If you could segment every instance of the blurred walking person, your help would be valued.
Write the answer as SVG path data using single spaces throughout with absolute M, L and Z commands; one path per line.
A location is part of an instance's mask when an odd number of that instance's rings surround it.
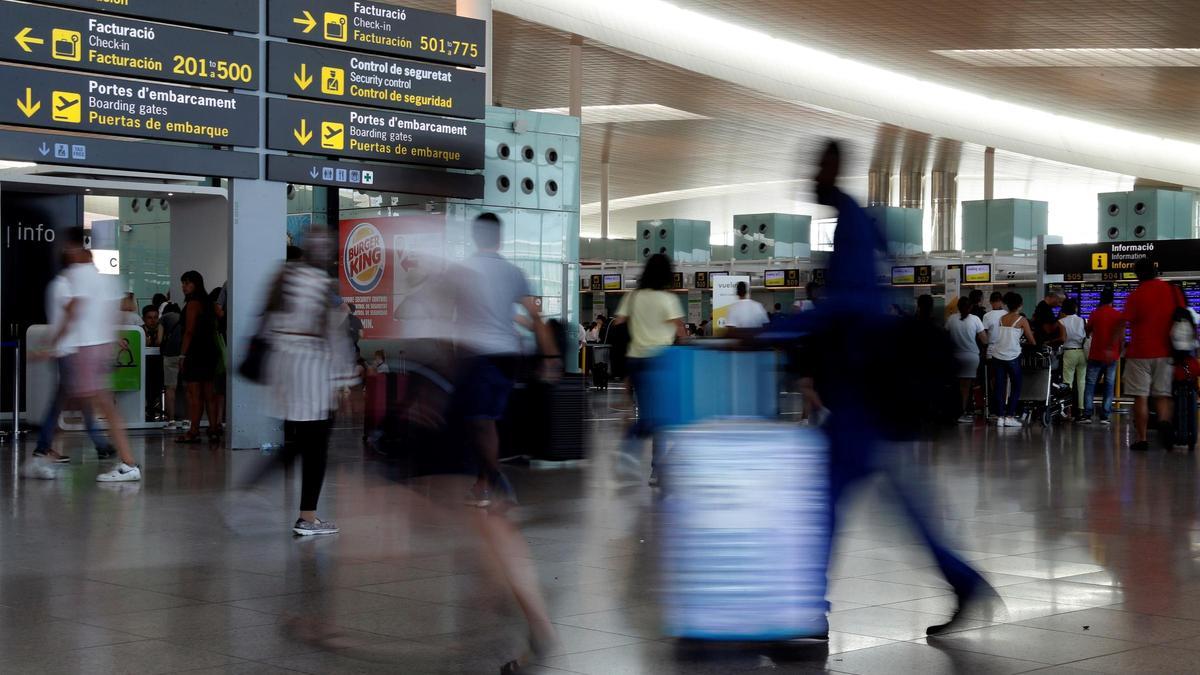
M 110 374 L 121 295 L 110 279 L 100 274 L 92 262 L 92 254 L 84 247 L 85 233 L 84 228 L 76 226 L 68 230 L 64 238 L 65 256 L 70 265 L 63 273 L 67 283 L 62 289 L 64 302 L 60 321 L 53 335 L 49 350 L 53 353 L 67 353 L 66 393 L 81 403 L 86 415 L 100 414 L 108 421 L 110 434 L 120 460 L 116 467 L 97 476 L 98 482 L 124 482 L 141 480 L 141 470 L 133 456 L 122 418 L 110 391 Z
M 1154 399 L 1158 422 L 1158 436 L 1161 446 L 1169 450 L 1174 442 L 1172 391 L 1173 374 L 1171 332 L 1176 310 L 1186 307 L 1185 297 L 1178 288 L 1159 278 L 1156 264 L 1147 257 L 1135 262 L 1135 271 L 1140 284 L 1126 299 L 1123 316 L 1130 329 L 1130 341 L 1125 357 L 1123 376 L 1123 392 L 1134 397 L 1134 430 L 1136 439 L 1129 448 L 1135 451 L 1148 451 L 1149 399 Z
M 676 340 L 687 336 L 682 305 L 674 293 L 668 292 L 674 278 L 670 258 L 663 254 L 655 254 L 647 261 L 637 289 L 623 297 L 616 313 L 615 324 L 627 323 L 629 338 L 626 366 L 629 384 L 638 407 L 638 416 L 627 430 L 623 447 L 618 459 L 618 475 L 641 480 L 643 440 L 650 436 L 652 443 L 652 457 L 649 484 L 655 487 L 658 483 L 657 465 L 660 458 L 659 446 L 655 439 L 655 412 L 652 399 L 645 390 L 650 384 L 647 380 L 652 368 L 652 360 L 665 348 L 673 344 Z
M 279 468 L 290 467 L 298 456 L 302 461 L 301 488 L 299 514 L 291 530 L 298 536 L 329 535 L 339 532 L 335 523 L 317 517 L 317 508 L 326 472 L 331 423 L 339 390 L 351 383 L 354 371 L 354 350 L 345 326 L 345 313 L 332 307 L 334 280 L 325 272 L 331 245 L 324 233 L 312 232 L 305 238 L 306 249 L 300 258 L 286 263 L 270 290 L 262 318 L 263 332 L 270 344 L 266 365 L 271 398 L 270 415 L 284 422 L 284 444 L 277 456 L 262 464 L 251 476 L 248 483 L 256 484 Z
M 186 303 L 183 309 L 183 329 L 179 369 L 180 379 L 185 383 L 190 427 L 186 433 L 175 440 L 181 443 L 200 443 L 200 420 L 207 411 L 210 440 L 216 440 L 219 417 L 215 412 L 214 385 L 220 357 L 217 341 L 217 316 L 202 276 L 199 272 L 192 270 L 181 275 L 181 285 L 186 298 Z
M 58 347 L 45 354 L 55 360 L 58 372 L 58 381 L 41 424 L 33 456 L 35 463 L 32 468 L 32 475 L 39 478 L 53 478 L 57 475 L 48 467 L 50 463 L 69 463 L 72 459 L 53 448 L 58 429 L 59 417 L 68 395 L 68 385 L 71 380 L 69 356 L 73 350 L 68 346 L 71 339 L 69 335 L 58 342 Z M 68 256 L 64 255 L 64 268 L 47 287 L 46 312 L 52 336 L 57 334 L 63 320 L 64 311 L 70 294 L 70 282 L 66 273 L 71 263 Z M 92 411 L 86 408 L 82 411 L 86 432 L 94 444 L 99 459 L 106 459 L 114 455 L 115 451 L 99 429 Z

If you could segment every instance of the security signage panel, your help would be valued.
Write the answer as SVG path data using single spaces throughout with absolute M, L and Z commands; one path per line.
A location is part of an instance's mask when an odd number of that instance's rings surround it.
M 408 113 L 402 113 L 271 98 L 268 102 L 268 145 L 271 149 L 344 157 L 351 157 L 463 169 L 482 169 L 485 128 L 482 123 L 433 117 Z
M 34 162 L 41 164 L 92 167 L 163 173 L 259 179 L 258 153 L 232 151 L 182 145 L 99 138 L 27 131 L 0 131 L 0 155 L 8 160 Z
M 485 66 L 485 22 L 478 20 L 364 0 L 268 0 L 268 35 L 298 41 L 466 66 Z
M 484 118 L 485 77 L 483 73 L 450 67 L 328 49 L 276 42 L 268 44 L 268 91 L 297 97 L 367 105 L 432 114 L 478 119 Z
M 0 0 L 0 13 L 12 34 L 0 36 L 0 59 L 56 67 L 211 86 L 251 89 L 258 88 L 258 43 L 256 39 L 203 30 L 75 11 Z
M 280 155 L 267 155 L 267 179 L 297 184 L 318 185 L 382 192 L 407 192 L 424 195 L 466 199 L 481 199 L 484 194 L 484 177 L 479 174 L 467 174 L 372 163 L 346 162 Z
M 148 19 L 254 33 L 259 31 L 258 0 L 36 0 L 42 4 L 49 4 Z
M 1067 245 L 1046 245 L 1046 270 L 1048 274 L 1099 273 L 1105 281 L 1133 278 L 1134 266 L 1139 259 L 1149 258 L 1156 263 L 1160 272 L 1200 271 L 1200 240 L 1182 239 L 1183 240 L 1110 242 L 1091 244 Z
M 195 88 L 155 84 L 139 81 L 0 65 L 0 123 L 22 126 L 42 127 L 154 139 L 194 142 L 210 145 L 258 146 L 258 96 Z

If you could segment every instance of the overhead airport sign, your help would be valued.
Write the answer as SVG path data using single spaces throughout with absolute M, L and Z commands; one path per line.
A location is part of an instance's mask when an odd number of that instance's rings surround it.
M 259 177 L 258 153 L 232 151 L 181 145 L 98 138 L 27 131 L 7 130 L 0 132 L 0 156 L 10 160 L 60 165 L 93 167 L 153 172 L 255 179 Z
M 485 77 L 483 73 L 450 67 L 322 48 L 274 42 L 268 45 L 268 91 L 296 97 L 371 105 L 380 107 L 433 114 L 479 119 L 485 116 Z
M 155 139 L 194 142 L 211 145 L 258 146 L 258 96 L 105 77 L 0 65 L 0 123 Z
M 1133 272 L 1137 261 L 1147 257 L 1155 262 L 1160 272 L 1200 271 L 1200 240 L 1187 239 L 1183 240 L 1149 241 L 1145 240 L 1072 245 L 1047 245 L 1045 252 L 1046 272 L 1050 274 L 1088 274 L 1097 273 L 1107 280 L 1125 278 L 1124 274 Z
M 366 0 L 268 0 L 268 35 L 298 41 L 466 66 L 483 66 L 485 59 L 485 25 L 483 21 Z
M 0 36 L 0 59 L 42 65 L 202 85 L 254 89 L 258 88 L 258 41 L 253 38 L 232 36 L 224 33 L 175 26 L 0 0 L 0 15 L 4 16 L 6 29 Z
M 482 169 L 485 129 L 482 123 L 401 113 L 271 98 L 268 102 L 268 147 L 273 149 L 345 157 L 351 157 L 463 169 Z
M 257 2 L 252 0 L 37 0 L 42 3 L 155 20 L 254 33 L 259 31 Z
M 293 183 L 385 192 L 403 192 L 451 198 L 472 199 L 482 198 L 484 194 L 484 180 L 482 175 L 457 173 L 378 163 L 345 162 L 281 155 L 267 155 L 267 179 Z

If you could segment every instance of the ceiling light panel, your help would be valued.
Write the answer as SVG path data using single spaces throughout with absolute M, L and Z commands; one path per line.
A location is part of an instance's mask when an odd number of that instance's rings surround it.
M 1023 67 L 1092 67 L 1123 68 L 1200 67 L 1200 49 L 1186 48 L 1113 48 L 1091 49 L 1062 48 L 1058 49 L 981 49 L 959 50 L 931 50 L 935 54 L 978 67 L 1000 68 Z
M 709 117 L 657 104 L 630 104 L 628 105 L 608 105 L 586 106 L 582 107 L 582 123 L 586 125 L 591 124 L 622 123 L 662 121 L 705 120 Z M 569 108 L 544 108 L 532 112 L 559 114 L 569 114 Z

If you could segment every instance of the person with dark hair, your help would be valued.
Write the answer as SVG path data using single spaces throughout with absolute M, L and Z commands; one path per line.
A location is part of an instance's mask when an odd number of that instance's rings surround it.
M 618 459 L 618 471 L 623 477 L 640 479 L 644 475 L 642 467 L 643 441 L 649 436 L 652 440 L 652 453 L 650 485 L 655 486 L 658 482 L 657 466 L 659 449 L 655 438 L 653 402 L 640 392 L 647 384 L 646 379 L 651 369 L 651 361 L 662 349 L 687 336 L 683 320 L 684 314 L 679 298 L 667 290 L 671 287 L 673 277 L 671 259 L 663 254 L 655 254 L 647 261 L 637 289 L 623 297 L 617 310 L 615 322 L 628 324 L 629 338 L 627 365 L 628 382 L 639 408 L 639 415 L 626 432 L 624 445 Z
M 805 290 L 806 298 L 800 304 L 799 311 L 810 311 L 816 308 L 820 291 L 820 285 L 815 281 L 811 281 L 806 284 Z
M 737 282 L 736 289 L 738 300 L 729 308 L 726 321 L 726 325 L 731 328 L 739 329 L 743 331 L 758 329 L 770 322 L 769 316 L 761 304 L 749 298 L 749 290 L 746 282 Z
M 177 409 L 177 395 L 180 385 L 179 371 L 182 348 L 183 321 L 181 308 L 173 302 L 168 301 L 161 307 L 160 322 L 164 330 L 164 335 L 161 351 L 163 359 L 163 378 L 165 394 L 165 413 L 166 421 L 165 430 L 184 429 L 184 423 Z
M 1135 440 L 1131 445 L 1131 450 L 1144 451 L 1148 449 L 1149 399 L 1154 397 L 1158 421 L 1158 436 L 1162 447 L 1169 448 L 1174 445 L 1172 391 L 1173 372 L 1170 333 L 1177 308 L 1186 306 L 1182 293 L 1178 288 L 1159 278 L 1156 264 L 1148 258 L 1142 258 L 1135 263 L 1135 272 L 1139 281 L 1137 288 L 1126 299 L 1123 316 L 1130 329 L 1130 342 L 1126 354 L 1123 375 L 1123 392 L 1134 397 L 1134 412 Z
M 206 410 L 210 426 L 208 433 L 210 441 L 216 441 L 219 435 L 218 420 L 214 403 L 214 382 L 217 375 L 219 352 L 217 341 L 217 317 L 201 274 L 193 270 L 181 274 L 181 285 L 186 298 L 182 320 L 183 326 L 180 361 L 180 377 L 186 386 L 190 427 L 185 434 L 176 438 L 179 443 L 200 443 L 200 419 Z
M 968 299 L 971 305 L 971 313 L 982 320 L 988 310 L 983 304 L 983 291 L 978 289 L 974 289 L 969 292 Z
M 980 358 L 980 346 L 986 343 L 987 334 L 980 318 L 973 313 L 974 306 L 968 297 L 959 297 L 957 305 L 958 314 L 947 319 L 946 326 L 955 349 L 955 358 L 957 362 L 961 404 L 960 423 L 967 424 L 974 422 L 974 416 L 969 413 L 969 399 L 971 386 L 977 375 Z
M 1062 303 L 1062 297 L 1057 291 L 1050 291 L 1045 296 L 1043 300 L 1036 305 L 1031 322 L 1037 345 L 1055 345 L 1060 343 L 1060 334 L 1056 311 Z
M 347 303 L 347 308 L 348 312 L 347 321 L 348 333 L 357 350 L 361 338 L 364 326 L 363 322 L 356 314 L 357 306 L 353 303 Z
M 991 361 L 995 375 L 993 398 L 993 409 L 997 416 L 997 427 L 1022 427 L 1017 415 L 1021 393 L 1022 375 L 1020 363 L 1022 336 L 1031 344 L 1035 342 L 1035 337 L 1027 319 L 1021 313 L 1023 299 L 1016 292 L 1010 292 L 1003 296 L 1008 312 L 1001 318 L 989 336 Z
M 1087 353 L 1087 366 L 1086 381 L 1083 400 L 1084 404 L 1084 411 L 1080 423 L 1090 424 L 1094 413 L 1095 390 L 1102 373 L 1104 378 L 1103 404 L 1101 409 L 1100 424 L 1110 424 L 1115 387 L 1116 368 L 1120 357 L 1123 321 L 1120 312 L 1113 307 L 1114 293 L 1112 287 L 1106 287 L 1101 292 L 1097 309 L 1093 311 L 1088 320 L 1086 328 L 1091 340 L 1090 348 Z
M 146 386 L 146 420 L 151 421 L 157 418 L 162 402 L 163 380 L 163 358 L 161 350 L 166 331 L 160 321 L 158 306 L 154 304 L 144 306 L 142 312 L 143 330 L 146 337 L 145 350 Z
M 934 320 L 934 304 L 932 295 L 928 294 L 922 294 L 917 298 L 915 319 L 922 321 L 931 322 Z
M 1086 324 L 1082 317 L 1078 316 L 1078 300 L 1068 297 L 1063 303 L 1059 318 L 1060 335 L 1058 339 L 1062 344 L 1063 383 L 1074 388 L 1077 399 L 1074 414 L 1074 421 L 1081 422 L 1084 416 L 1085 385 L 1087 369 L 1087 356 L 1083 347 L 1086 336 Z
M 68 351 L 69 375 L 67 387 L 68 394 L 81 402 L 85 409 L 93 414 L 97 411 L 110 423 L 109 432 L 120 460 L 115 468 L 96 477 L 97 482 L 124 482 L 141 480 L 141 470 L 133 455 L 120 411 L 111 395 L 109 373 L 113 359 L 113 344 L 119 314 L 120 294 L 106 277 L 100 274 L 92 262 L 91 252 L 84 247 L 85 233 L 83 227 L 72 227 L 64 237 L 64 252 L 70 264 L 65 273 L 68 283 L 62 317 L 52 337 L 50 349 L 54 352 Z
M 771 313 L 769 313 L 769 318 L 773 320 L 777 317 L 783 315 L 783 310 L 782 303 L 775 302 L 773 306 L 773 309 Z

